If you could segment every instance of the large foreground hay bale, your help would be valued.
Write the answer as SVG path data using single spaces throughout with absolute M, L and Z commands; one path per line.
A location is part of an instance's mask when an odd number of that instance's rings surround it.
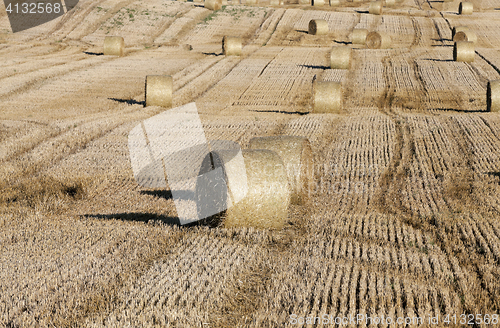
M 475 43 L 477 42 L 477 35 L 473 32 L 469 30 L 465 31 L 460 31 L 454 34 L 453 41 L 457 42 L 458 41 L 467 41 Z
M 463 41 L 459 41 L 454 43 L 453 56 L 454 61 L 463 62 L 473 62 L 475 58 L 475 53 L 474 44 L 473 42 Z
M 493 80 L 488 82 L 487 91 L 487 110 L 491 112 L 496 112 L 500 111 L 500 80 Z
M 160 106 L 168 108 L 172 106 L 173 80 L 171 76 L 161 75 L 150 75 L 146 76 L 145 89 L 145 106 Z
M 371 32 L 367 35 L 366 40 L 366 44 L 367 48 L 372 49 L 386 49 L 390 47 L 391 45 L 391 39 L 389 35 L 383 32 Z
M 115 36 L 106 36 L 104 40 L 103 54 L 106 55 L 123 56 L 124 50 L 124 41 L 123 37 Z
M 286 170 L 282 160 L 276 152 L 261 149 L 259 150 L 242 150 L 246 170 L 248 191 L 245 197 L 236 204 L 226 210 L 224 223 L 225 227 L 253 227 L 260 228 L 281 229 L 287 220 L 288 210 L 290 203 L 290 190 Z
M 242 52 L 242 42 L 241 37 L 224 36 L 222 42 L 223 54 L 227 56 L 241 56 Z
M 459 14 L 462 15 L 471 15 L 473 12 L 473 4 L 470 2 L 461 2 L 459 5 Z
M 327 21 L 322 19 L 317 19 L 313 20 L 310 20 L 309 24 L 308 33 L 314 35 L 324 35 L 328 33 L 329 29 Z
M 381 15 L 383 10 L 383 2 L 381 1 L 372 1 L 371 3 L 370 1 L 369 12 L 370 14 L 377 15 Z
M 222 7 L 222 0 L 205 0 L 204 5 L 204 7 L 210 10 L 220 10 Z
M 330 60 L 330 67 L 333 69 L 349 69 L 351 66 L 352 54 L 352 50 L 350 47 L 344 46 L 337 46 L 339 47 L 334 47 L 331 49 Z
M 314 166 L 311 146 L 309 141 L 306 137 L 292 136 L 274 136 L 270 137 L 255 137 L 250 140 L 249 149 L 265 149 L 273 151 L 277 153 L 283 161 L 285 166 L 291 193 L 291 204 L 302 205 L 307 204 L 310 198 L 311 189 L 313 185 Z
M 352 44 L 365 44 L 366 42 L 366 38 L 368 34 L 368 30 L 366 29 L 354 29 L 351 35 L 351 40 Z
M 323 82 L 313 81 L 313 113 L 340 113 L 342 109 L 342 86 L 340 82 L 333 82 L 327 81 Z

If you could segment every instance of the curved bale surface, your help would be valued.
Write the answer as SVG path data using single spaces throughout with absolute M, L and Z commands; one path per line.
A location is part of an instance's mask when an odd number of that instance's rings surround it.
M 390 7 L 395 6 L 396 4 L 396 0 L 385 0 L 385 6 Z
M 171 76 L 161 75 L 152 75 L 146 76 L 145 89 L 145 106 L 159 106 L 168 108 L 172 107 L 173 80 Z
M 367 35 L 366 40 L 366 44 L 367 48 L 372 49 L 386 49 L 390 47 L 391 45 L 391 39 L 389 35 L 383 32 L 371 32 Z
M 370 14 L 375 15 L 381 15 L 383 11 L 383 5 L 382 1 L 372 1 L 371 3 L 370 1 L 369 12 Z
M 328 33 L 329 31 L 328 22 L 327 24 L 326 20 L 320 19 L 315 19 L 317 20 L 312 20 L 309 22 L 308 33 L 314 35 L 324 35 Z
M 473 4 L 470 2 L 461 2 L 459 5 L 459 14 L 462 15 L 471 15 L 473 12 Z
M 366 43 L 366 39 L 368 34 L 368 30 L 366 29 L 354 29 L 351 35 L 351 40 L 352 44 L 364 44 Z
M 487 110 L 491 112 L 499 112 L 500 110 L 500 80 L 493 80 L 488 82 L 487 91 Z
M 255 137 L 250 140 L 249 149 L 266 149 L 276 152 L 282 160 L 285 166 L 289 184 L 291 191 L 291 204 L 304 205 L 308 203 L 310 199 L 314 180 L 314 166 L 312 150 L 309 140 L 305 137 L 293 136 L 273 136 L 269 137 Z
M 104 40 L 103 55 L 123 56 L 124 52 L 124 41 L 123 37 L 115 36 L 106 36 Z
M 223 54 L 227 56 L 241 56 L 242 52 L 242 41 L 241 37 L 224 36 L 222 42 Z
M 245 164 L 247 179 L 248 191 L 245 197 L 240 201 L 226 210 L 224 221 L 224 226 L 228 228 L 233 227 L 252 227 L 266 229 L 282 229 L 286 222 L 288 214 L 288 210 L 290 203 L 290 190 L 286 170 L 282 160 L 276 152 L 261 149 L 259 150 L 243 150 L 242 152 Z
M 329 0 L 329 5 L 333 7 L 339 6 L 341 4 L 340 1 L 341 0 Z
M 334 47 L 331 49 L 330 58 L 330 65 L 331 69 L 348 69 L 351 67 L 352 55 L 352 50 L 350 47 L 344 46 L 340 46 L 338 47 Z
M 453 56 L 454 61 L 461 62 L 473 62 L 475 58 L 475 53 L 474 44 L 473 42 L 463 41 L 459 41 L 454 43 Z
M 222 7 L 222 0 L 205 0 L 204 5 L 204 7 L 210 10 L 220 10 Z
M 477 35 L 473 32 L 469 30 L 465 31 L 460 31 L 454 34 L 453 41 L 457 42 L 458 41 L 467 41 L 475 43 L 477 42 Z
M 312 0 L 312 6 L 324 6 L 325 4 L 325 0 Z
M 342 98 L 343 100 L 342 86 L 340 82 L 335 82 L 327 81 L 321 82 L 313 81 L 313 113 L 341 113 L 342 109 Z
M 456 26 L 452 28 L 452 39 L 454 38 L 455 34 L 462 31 L 466 32 L 470 30 L 468 26 Z

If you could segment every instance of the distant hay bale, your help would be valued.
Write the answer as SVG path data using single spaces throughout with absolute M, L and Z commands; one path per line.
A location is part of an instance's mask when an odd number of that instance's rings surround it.
M 475 53 L 474 44 L 473 42 L 463 41 L 459 41 L 454 43 L 453 53 L 453 57 L 454 61 L 461 62 L 473 62 L 475 58 Z
M 396 0 L 385 0 L 385 6 L 390 7 L 395 6 L 396 4 Z
M 283 5 L 284 1 L 282 0 L 270 0 L 270 5 L 273 6 L 279 6 Z
M 171 76 L 161 75 L 150 75 L 146 76 L 145 89 L 145 106 L 159 106 L 168 108 L 172 107 L 173 80 Z
M 304 5 L 309 5 L 311 4 L 311 0 L 299 0 L 299 4 Z
M 457 42 L 458 41 L 467 41 L 475 43 L 477 42 L 477 35 L 473 32 L 469 30 L 465 31 L 460 31 L 454 34 L 453 41 Z
M 452 28 L 452 38 L 454 38 L 455 34 L 459 32 L 464 31 L 464 32 L 469 31 L 469 27 L 467 26 L 456 26 Z
M 370 14 L 377 15 L 381 15 L 383 11 L 383 2 L 381 1 L 372 1 L 371 3 L 370 1 L 369 12 Z
M 274 151 L 258 149 L 260 150 L 243 150 L 242 153 L 244 159 L 246 171 L 248 191 L 245 197 L 237 203 L 226 210 L 224 222 L 225 227 L 251 227 L 267 229 L 281 229 L 284 225 L 287 219 L 290 202 L 290 189 L 286 170 L 282 160 L 278 154 Z
M 115 36 L 106 36 L 104 40 L 103 55 L 123 56 L 124 50 L 124 41 L 123 37 Z
M 331 49 L 330 58 L 330 67 L 333 69 L 349 69 L 351 65 L 352 55 L 352 50 L 350 47 L 344 46 L 337 46 L 339 47 L 334 47 Z
M 342 86 L 340 82 L 333 82 L 327 81 L 321 82 L 317 81 L 313 83 L 313 113 L 340 113 L 342 109 Z
M 469 2 L 461 2 L 459 5 L 459 14 L 462 15 L 471 15 L 473 12 L 473 3 Z
M 487 89 L 487 110 L 491 112 L 496 112 L 500 111 L 500 80 L 493 80 L 488 82 Z
M 383 32 L 371 32 L 367 35 L 366 40 L 366 44 L 367 48 L 372 49 L 386 49 L 390 47 L 391 45 L 391 39 L 389 35 Z
M 312 5 L 315 6 L 324 6 L 325 4 L 325 0 L 312 0 Z
M 258 0 L 246 0 L 245 5 L 256 5 L 260 2 Z
M 242 42 L 241 37 L 224 36 L 222 42 L 223 54 L 227 56 L 241 56 L 242 52 Z
M 205 0 L 204 5 L 204 7 L 210 10 L 220 10 L 222 7 L 222 0 Z
M 324 35 L 328 33 L 329 29 L 327 21 L 322 19 L 317 19 L 313 20 L 310 20 L 309 25 L 308 33 L 314 35 Z
M 351 35 L 351 40 L 352 44 L 365 44 L 366 42 L 366 38 L 368 34 L 368 30 L 366 29 L 354 29 Z
M 329 0 L 329 5 L 333 7 L 335 6 L 339 6 L 341 4 L 340 1 L 341 0 Z
M 273 136 L 271 137 L 255 137 L 250 140 L 249 149 L 265 149 L 273 151 L 277 153 L 283 161 L 285 166 L 291 193 L 291 204 L 304 205 L 309 202 L 314 172 L 312 151 L 310 143 L 306 137 L 292 136 Z

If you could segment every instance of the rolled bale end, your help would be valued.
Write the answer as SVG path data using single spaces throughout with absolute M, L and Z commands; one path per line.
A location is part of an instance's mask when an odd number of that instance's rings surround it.
M 124 41 L 123 37 L 115 36 L 106 36 L 104 40 L 103 55 L 123 56 L 124 52 Z
M 382 1 L 372 1 L 371 3 L 370 1 L 369 12 L 370 14 L 377 15 L 381 15 L 383 11 L 383 5 Z
M 287 220 L 288 210 L 290 203 L 290 189 L 286 170 L 282 160 L 276 152 L 260 149 L 258 150 L 243 150 L 242 153 L 245 164 L 248 190 L 246 196 L 236 204 L 226 210 L 224 221 L 224 226 L 228 228 L 233 227 L 252 227 L 264 229 L 282 229 Z
M 350 69 L 351 65 L 352 57 L 352 50 L 350 47 L 344 46 L 340 46 L 338 47 L 333 47 L 330 54 L 330 65 L 331 69 Z
M 204 7 L 210 10 L 220 10 L 222 7 L 222 0 L 205 0 L 204 5 Z
M 385 6 L 390 7 L 392 7 L 396 5 L 396 0 L 385 0 Z
M 473 32 L 469 30 L 467 31 L 460 31 L 454 34 L 453 41 L 457 42 L 460 41 L 467 41 L 475 43 L 477 42 L 477 35 Z
M 145 106 L 159 106 L 167 108 L 172 108 L 173 80 L 171 76 L 161 75 L 151 75 L 146 77 L 145 88 Z
M 459 41 L 454 43 L 453 53 L 453 57 L 454 61 L 461 62 L 473 62 L 475 58 L 475 53 L 474 44 L 473 42 L 463 41 Z
M 467 26 L 456 26 L 452 28 L 452 38 L 454 38 L 455 34 L 462 31 L 466 32 L 469 31 L 469 27 Z
M 241 37 L 224 36 L 222 42 L 223 54 L 227 56 L 241 56 L 242 52 L 242 42 Z
M 461 2 L 459 5 L 459 14 L 462 15 L 471 15 L 473 12 L 473 3 L 469 2 Z
M 352 44 L 364 44 L 366 43 L 366 39 L 368 34 L 368 30 L 366 29 L 354 29 L 351 35 L 351 40 Z
M 391 39 L 389 35 L 383 32 L 371 32 L 367 35 L 366 40 L 366 44 L 367 48 L 372 49 L 386 49 L 390 47 L 391 45 Z
M 266 149 L 276 152 L 282 160 L 286 169 L 289 184 L 291 192 L 291 203 L 297 205 L 305 205 L 309 202 L 312 190 L 314 178 L 314 167 L 312 149 L 309 141 L 306 137 L 292 136 L 275 136 L 271 137 L 257 137 L 250 140 L 249 149 Z
M 487 110 L 491 112 L 499 112 L 500 110 L 500 80 L 493 80 L 488 82 L 487 89 Z
M 329 0 L 329 5 L 333 7 L 340 6 L 341 2 L 340 4 L 340 0 Z
M 313 113 L 341 113 L 342 109 L 343 95 L 341 82 L 335 82 L 325 81 L 323 82 L 317 82 L 313 83 Z
M 322 19 L 318 19 L 314 20 L 311 20 L 309 23 L 308 33 L 314 35 L 326 35 L 329 31 L 329 29 L 327 21 Z
M 312 6 L 324 6 L 325 4 L 325 0 L 312 0 Z

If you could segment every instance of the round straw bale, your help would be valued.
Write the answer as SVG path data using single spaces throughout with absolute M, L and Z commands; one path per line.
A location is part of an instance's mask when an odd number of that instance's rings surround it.
M 487 89 L 487 110 L 491 112 L 496 112 L 500 111 L 500 80 L 493 80 L 488 82 Z
M 340 0 L 329 0 L 329 5 L 332 6 L 339 6 L 340 4 Z
M 282 160 L 276 152 L 260 149 L 258 150 L 243 150 L 242 153 L 245 164 L 248 190 L 246 196 L 241 200 L 226 210 L 224 222 L 225 227 L 253 227 L 260 228 L 281 229 L 287 220 L 288 208 L 290 204 L 290 190 L 286 170 Z
M 245 4 L 248 5 L 256 5 L 258 4 L 258 0 L 246 0 Z
M 352 55 L 352 50 L 350 47 L 344 46 L 340 46 L 336 47 L 333 47 L 331 51 L 330 58 L 330 67 L 333 69 L 349 69 L 351 65 Z
M 325 4 L 325 0 L 312 0 L 312 5 L 315 6 L 324 6 Z
M 465 26 L 455 26 L 454 28 L 453 26 L 452 33 L 452 38 L 454 38 L 455 34 L 461 31 L 465 31 L 463 32 L 469 31 L 469 27 Z
M 106 55 L 123 56 L 124 50 L 124 41 L 123 37 L 115 36 L 106 36 L 104 40 L 103 54 Z
M 386 49 L 390 47 L 391 43 L 391 39 L 389 35 L 383 32 L 371 32 L 367 35 L 366 40 L 366 44 L 367 48 L 372 49 Z
M 306 137 L 292 136 L 274 136 L 272 137 L 255 137 L 250 140 L 249 149 L 266 149 L 276 152 L 282 159 L 286 169 L 291 193 L 291 204 L 302 205 L 309 203 L 314 171 L 311 145 L 309 141 Z
M 390 7 L 395 6 L 396 2 L 395 0 L 385 0 L 385 6 Z
M 469 41 L 475 43 L 477 42 L 477 35 L 473 32 L 469 30 L 465 31 L 460 31 L 454 34 L 453 41 Z
M 161 75 L 150 75 L 146 76 L 145 89 L 145 106 L 160 106 L 168 108 L 172 106 L 173 80 L 171 76 Z
M 340 113 L 342 109 L 342 86 L 340 82 L 332 82 L 329 81 L 325 82 L 316 82 L 313 86 L 313 113 Z
M 366 29 L 354 29 L 351 35 L 351 40 L 352 44 L 365 44 L 366 42 L 366 38 L 368 34 L 368 30 Z
M 242 42 L 241 37 L 224 36 L 222 42 L 223 54 L 227 56 L 241 56 L 242 52 Z
M 282 1 L 280 0 L 270 0 L 270 5 L 273 6 L 278 6 L 282 5 Z
M 463 41 L 459 41 L 454 43 L 453 53 L 453 57 L 454 61 L 463 62 L 473 62 L 475 58 L 475 53 L 474 44 L 473 42 Z
M 471 15 L 473 12 L 473 4 L 470 2 L 460 2 L 459 7 L 459 14 L 462 15 Z
M 329 29 L 327 21 L 322 19 L 318 19 L 314 20 L 310 20 L 309 25 L 309 34 L 316 35 L 324 35 L 328 33 Z
M 383 5 L 382 1 L 372 1 L 371 3 L 370 1 L 369 12 L 370 14 L 377 15 L 381 15 L 383 10 Z
M 311 4 L 311 0 L 299 0 L 299 4 L 304 5 L 309 5 Z
M 222 6 L 222 0 L 205 0 L 204 7 L 210 10 L 220 10 Z

